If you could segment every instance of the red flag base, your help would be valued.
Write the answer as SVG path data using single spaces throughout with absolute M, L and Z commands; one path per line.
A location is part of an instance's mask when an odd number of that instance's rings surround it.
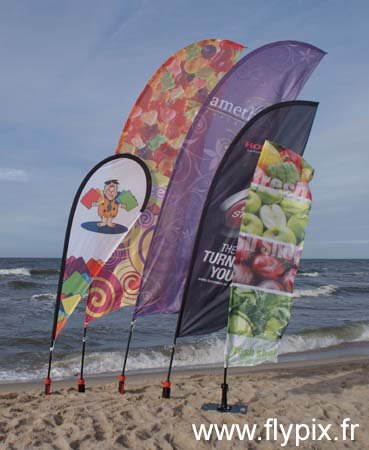
M 162 384 L 163 388 L 162 393 L 162 398 L 166 398 L 168 399 L 170 398 L 171 390 L 171 382 L 169 381 L 163 381 Z
M 118 379 L 119 381 L 119 385 L 118 390 L 120 394 L 124 394 L 125 392 L 125 376 L 121 375 L 121 377 L 120 375 Z
M 50 395 L 52 391 L 51 390 L 51 380 L 50 378 L 46 378 L 45 380 L 44 378 L 45 391 L 45 395 Z
M 83 393 L 85 392 L 85 382 L 83 378 L 80 378 L 77 383 L 78 388 L 78 392 Z

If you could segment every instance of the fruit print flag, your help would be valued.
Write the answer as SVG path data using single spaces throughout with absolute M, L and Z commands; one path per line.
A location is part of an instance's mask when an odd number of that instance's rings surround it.
M 104 298 L 111 295 L 112 286 L 121 286 L 116 292 L 113 310 L 123 306 L 135 304 L 144 264 L 161 208 L 162 204 L 178 153 L 191 126 L 199 110 L 211 91 L 237 61 L 244 46 L 227 40 L 210 39 L 195 43 L 179 51 L 167 60 L 154 75 L 143 90 L 131 112 L 123 130 L 116 152 L 134 154 L 141 158 L 148 166 L 152 177 L 152 190 L 147 207 L 140 218 L 104 265 L 104 269 L 93 282 L 89 291 L 85 321 L 87 323 L 104 315 L 113 309 L 98 307 Z
M 309 44 L 291 41 L 282 41 L 263 46 L 244 57 L 237 64 L 220 82 L 213 91 L 197 116 L 178 157 L 146 262 L 138 300 L 134 312 L 135 317 L 159 313 L 175 313 L 179 311 L 184 292 L 184 288 L 191 262 L 191 255 L 202 212 L 209 188 L 219 164 L 234 138 L 247 122 L 263 109 L 277 102 L 295 99 L 305 83 L 324 55 L 324 52 Z
M 304 152 L 316 113 L 318 104 L 313 102 L 295 100 L 276 104 L 262 111 L 246 124 L 230 146 L 219 166 L 208 193 L 192 253 L 192 259 L 183 297 L 177 336 L 200 335 L 217 331 L 227 326 L 230 291 L 233 267 L 245 201 L 249 212 L 256 210 L 260 203 L 259 197 L 247 189 L 250 185 L 259 159 L 262 146 L 266 139 L 275 140 L 301 154 Z
M 302 157 L 291 150 L 273 143 L 266 141 L 262 150 L 249 191 L 248 199 L 252 199 L 251 206 L 247 199 L 244 207 L 234 264 L 228 318 L 228 327 L 225 354 L 225 366 L 244 366 L 277 361 L 279 341 L 290 319 L 292 304 L 294 282 L 303 247 L 304 237 L 311 205 L 311 195 L 309 184 L 313 176 L 313 169 Z

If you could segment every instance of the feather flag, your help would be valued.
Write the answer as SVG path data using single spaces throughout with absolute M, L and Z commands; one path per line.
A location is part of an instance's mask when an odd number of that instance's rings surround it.
M 151 180 L 149 171 L 144 163 L 136 156 L 129 154 L 120 154 L 105 159 L 92 169 L 84 179 L 77 192 L 70 213 L 65 239 L 52 334 L 52 342 L 57 337 L 90 285 L 92 277 L 97 275 L 116 247 L 132 227 L 146 207 L 151 190 Z M 110 304 L 105 306 L 111 308 L 114 303 L 114 294 L 110 299 Z
M 294 149 L 296 153 L 303 155 L 315 117 L 318 104 L 313 102 L 295 100 L 276 104 L 262 111 L 246 124 L 232 143 L 219 166 L 209 190 L 192 253 L 192 260 L 186 282 L 176 337 L 211 333 L 226 327 L 227 323 L 231 283 L 238 238 L 245 202 L 248 201 L 248 212 L 258 209 L 259 201 L 252 193 L 247 193 L 255 171 L 263 144 L 266 139 L 272 140 Z
M 234 266 L 228 317 L 228 329 L 225 356 L 225 363 L 227 367 L 259 364 L 268 361 L 276 362 L 278 354 L 278 346 L 279 340 L 288 324 L 291 313 L 294 283 L 303 247 L 306 226 L 311 205 L 311 195 L 309 184 L 313 176 L 313 169 L 302 157 L 291 150 L 266 141 L 262 150 L 249 191 L 257 201 L 257 205 L 246 202 L 243 213 Z
M 138 301 L 134 313 L 135 317 L 158 313 L 175 313 L 179 310 L 183 294 L 186 277 L 188 273 L 195 238 L 207 193 L 219 163 L 234 138 L 244 125 L 259 112 L 273 103 L 295 99 L 305 83 L 324 55 L 324 52 L 309 44 L 291 41 L 283 41 L 264 46 L 252 52 L 239 61 L 235 67 L 225 76 L 210 95 L 197 116 L 176 163 L 174 174 L 171 179 L 159 220 L 146 262 Z
M 178 153 L 197 113 L 218 81 L 234 66 L 244 46 L 225 40 L 210 39 L 193 44 L 179 51 L 165 62 L 149 81 L 137 101 L 124 128 L 116 151 L 134 154 L 141 158 L 148 165 L 152 179 L 152 192 L 146 209 L 137 222 L 121 242 L 91 286 L 88 297 L 85 322 L 88 323 L 121 306 L 134 304 L 136 299 L 147 252 L 153 235 L 166 191 Z M 116 300 L 112 309 L 100 306 L 111 294 L 111 286 L 118 286 L 115 290 Z

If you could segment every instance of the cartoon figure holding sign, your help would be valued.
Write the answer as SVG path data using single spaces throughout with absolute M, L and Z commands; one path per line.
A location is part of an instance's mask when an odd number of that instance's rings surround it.
M 112 220 L 118 215 L 118 208 L 121 207 L 127 209 L 126 204 L 117 202 L 117 199 L 120 194 L 118 191 L 119 182 L 116 180 L 107 180 L 105 184 L 103 192 L 104 197 L 102 202 L 98 205 L 98 214 L 102 221 L 96 225 L 102 227 L 107 226 L 112 227 L 116 227 Z
M 117 217 L 119 208 L 123 208 L 128 212 L 137 207 L 138 203 L 134 195 L 129 191 L 118 191 L 119 181 L 115 179 L 105 181 L 103 190 L 96 189 L 92 188 L 85 194 L 81 200 L 81 202 L 86 208 L 90 209 L 96 206 L 98 207 L 98 215 L 100 218 L 100 222 L 94 224 L 101 229 L 107 229 L 104 227 L 109 227 L 110 230 L 120 224 L 113 223 L 113 219 Z M 91 226 L 86 223 L 81 226 L 90 229 L 92 231 L 98 231 L 91 229 Z

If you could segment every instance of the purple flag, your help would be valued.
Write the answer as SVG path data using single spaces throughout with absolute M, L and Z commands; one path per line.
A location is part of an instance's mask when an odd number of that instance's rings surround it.
M 222 79 L 211 93 L 198 114 L 184 142 L 173 172 L 145 265 L 140 291 L 134 314 L 135 317 L 159 313 L 175 313 L 179 310 L 195 238 L 208 190 L 218 165 L 233 139 L 245 124 L 260 111 L 274 103 L 295 99 L 309 77 L 324 55 L 323 51 L 309 44 L 291 41 L 283 41 L 264 46 L 247 55 Z

